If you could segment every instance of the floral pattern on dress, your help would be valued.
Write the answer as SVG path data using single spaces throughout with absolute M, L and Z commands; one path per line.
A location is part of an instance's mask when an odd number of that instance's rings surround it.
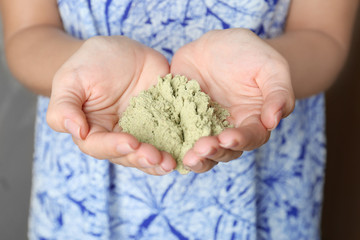
M 326 151 L 324 129 L 324 98 L 321 94 L 310 98 L 296 101 L 295 111 L 274 130 L 268 143 L 256 150 L 244 153 L 240 158 L 227 163 L 220 163 L 207 173 L 182 175 L 176 172 L 161 177 L 148 175 L 136 169 L 114 165 L 106 160 L 97 160 L 82 153 L 73 142 L 69 134 L 53 132 L 46 123 L 46 114 L 49 98 L 39 96 L 36 126 L 33 179 L 29 231 L 29 239 L 167 239 L 208 239 L 284 240 L 319 239 L 319 232 Z M 165 0 L 57 0 L 65 31 L 78 38 L 85 39 L 98 35 L 125 35 L 157 50 L 166 56 L 169 61 L 176 50 L 185 44 L 198 38 L 209 30 L 239 27 L 249 28 L 262 38 L 272 38 L 282 33 L 288 10 L 290 0 L 187 0 L 181 1 Z

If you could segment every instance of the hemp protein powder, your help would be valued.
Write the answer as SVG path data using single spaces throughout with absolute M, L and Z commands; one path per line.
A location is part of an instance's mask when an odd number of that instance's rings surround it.
M 184 76 L 168 74 L 164 77 L 159 77 L 157 85 L 151 87 L 131 99 L 129 105 L 122 115 L 119 124 L 122 127 L 123 131 L 133 135 L 141 142 L 147 143 L 151 144 L 160 150 L 170 153 L 177 162 L 176 170 L 183 175 L 189 172 L 184 167 L 182 160 L 187 151 L 192 148 L 195 142 L 202 136 L 210 136 L 218 134 L 231 125 L 226 119 L 229 115 L 228 111 L 210 99 L 206 93 L 202 92 L 197 81 L 188 79 Z

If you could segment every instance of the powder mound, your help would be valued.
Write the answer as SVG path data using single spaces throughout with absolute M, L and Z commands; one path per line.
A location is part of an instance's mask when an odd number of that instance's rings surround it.
M 202 92 L 197 81 L 188 79 L 184 76 L 167 74 L 165 77 L 159 77 L 157 85 L 153 86 L 147 90 L 143 91 L 137 96 L 132 98 L 129 105 L 119 121 L 119 125 L 122 127 L 123 131 L 131 134 L 137 138 L 140 142 L 148 143 L 153 145 L 160 150 L 170 153 L 177 162 L 177 170 L 182 174 L 188 173 L 183 164 L 182 160 L 185 154 L 194 144 L 200 137 L 205 136 L 216 135 L 222 132 L 226 127 L 232 127 L 226 119 L 229 115 L 228 111 L 223 108 L 218 104 L 212 101 L 206 93 Z

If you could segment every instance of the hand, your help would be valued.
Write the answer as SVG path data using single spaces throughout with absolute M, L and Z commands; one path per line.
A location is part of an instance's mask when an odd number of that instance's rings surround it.
M 171 65 L 171 72 L 175 74 L 181 74 L 198 81 L 203 91 L 207 93 L 214 100 L 229 110 L 231 116 L 229 120 L 236 127 L 227 129 L 217 136 L 202 137 L 197 141 L 192 149 L 188 151 L 183 160 L 185 166 L 196 172 L 206 172 L 219 162 L 227 162 L 240 156 L 242 152 L 255 149 L 266 143 L 270 136 L 270 131 L 276 127 L 281 119 L 292 112 L 295 100 L 291 83 L 288 64 L 280 54 L 249 30 L 241 29 L 229 29 L 227 30 L 217 30 L 209 32 L 197 40 L 184 46 L 177 51 L 173 58 Z
M 119 117 L 127 106 L 131 97 L 155 84 L 158 76 L 163 76 L 169 72 L 169 65 L 167 60 L 159 53 L 137 42 L 121 36 L 114 36 L 110 37 L 95 37 L 85 41 L 81 48 L 60 68 L 54 77 L 50 102 L 47 114 L 47 122 L 55 131 L 71 133 L 74 141 L 83 152 L 99 159 L 108 159 L 114 163 L 130 167 L 135 167 L 147 173 L 157 175 L 163 175 L 175 168 L 176 163 L 169 153 L 159 151 L 152 145 L 138 142 L 132 135 L 122 132 L 118 125 Z

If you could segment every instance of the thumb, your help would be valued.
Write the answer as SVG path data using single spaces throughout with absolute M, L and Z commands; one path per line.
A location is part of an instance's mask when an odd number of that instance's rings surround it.
M 290 90 L 278 90 L 270 92 L 268 95 L 264 96 L 264 102 L 261 113 L 261 120 L 263 124 L 268 130 L 274 130 L 279 123 L 281 119 L 289 115 L 293 110 L 295 103 L 295 99 L 293 94 Z
M 261 79 L 266 79 L 266 81 L 259 81 L 258 84 L 262 92 L 264 101 L 261 112 L 261 120 L 263 124 L 268 130 L 272 130 L 276 128 L 282 118 L 286 117 L 293 111 L 295 104 L 295 98 L 291 82 L 290 72 L 286 68 L 281 71 L 277 72 L 277 74 L 270 76 L 264 77 Z
M 63 132 L 70 133 L 74 137 L 78 139 L 85 139 L 89 131 L 89 126 L 87 121 L 86 116 L 82 109 L 83 104 L 85 101 L 85 94 L 80 93 L 83 91 L 72 88 L 67 88 L 64 86 L 59 86 L 53 83 L 53 87 L 47 112 L 46 119 L 49 126 L 54 130 L 59 132 Z

